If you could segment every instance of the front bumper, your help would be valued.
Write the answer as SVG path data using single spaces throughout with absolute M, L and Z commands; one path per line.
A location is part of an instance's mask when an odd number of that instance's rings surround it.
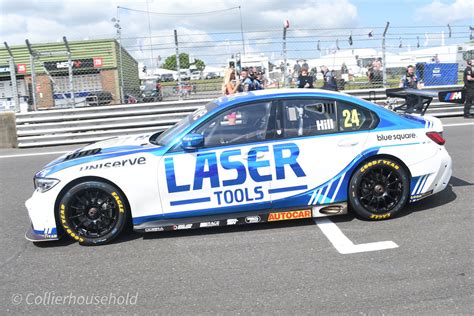
M 42 230 L 44 231 L 38 230 L 34 230 L 33 225 L 30 225 L 29 229 L 26 231 L 25 236 L 26 239 L 33 242 L 37 242 L 48 241 L 59 240 L 59 237 L 57 233 L 57 229 L 56 228 L 49 230 Z
M 35 191 L 30 199 L 25 202 L 31 224 L 25 235 L 26 239 L 34 242 L 43 241 L 58 240 L 59 238 L 54 212 L 54 206 L 55 198 L 54 192 L 38 193 L 40 192 Z

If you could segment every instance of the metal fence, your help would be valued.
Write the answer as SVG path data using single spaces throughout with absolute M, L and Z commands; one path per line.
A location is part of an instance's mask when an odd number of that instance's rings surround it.
M 124 105 L 119 105 L 111 107 L 96 107 L 42 111 L 26 113 L 17 113 L 16 119 L 18 146 L 21 148 L 86 143 L 102 140 L 112 137 L 157 132 L 165 130 L 193 111 L 206 104 L 210 99 L 202 99 L 198 100 L 192 100 Z M 462 106 L 456 104 L 444 103 L 434 99 L 426 114 L 438 117 L 445 117 L 462 115 Z M 379 103 L 383 105 L 386 98 L 385 89 L 375 89 L 353 90 L 348 91 L 351 95 Z M 456 86 L 449 89 L 460 88 Z
M 424 87 L 462 84 L 462 72 L 466 65 L 466 60 L 474 56 L 474 45 L 472 29 L 466 25 L 411 27 L 399 27 L 390 25 L 344 29 L 299 29 L 285 28 L 270 30 L 246 31 L 242 30 L 217 32 L 200 32 L 184 29 L 161 31 L 149 29 L 149 36 L 128 36 L 133 23 L 142 23 L 146 31 L 146 20 L 141 11 L 114 19 L 116 38 L 104 40 L 64 41 L 60 43 L 40 44 L 36 43 L 0 50 L 0 110 L 13 109 L 20 111 L 43 109 L 100 106 L 120 104 L 159 102 L 192 99 L 214 98 L 222 94 L 223 75 L 226 68 L 232 63 L 238 70 L 249 69 L 256 73 L 261 73 L 264 89 L 295 87 L 300 70 L 307 67 L 317 89 L 323 85 L 321 66 L 326 65 L 332 72 L 340 90 L 369 89 L 399 86 L 408 65 L 413 65 L 415 74 Z

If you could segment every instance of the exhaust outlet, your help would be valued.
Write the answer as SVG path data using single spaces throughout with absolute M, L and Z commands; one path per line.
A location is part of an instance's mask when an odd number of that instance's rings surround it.
M 347 203 L 341 203 L 339 204 L 335 204 L 323 206 L 317 206 L 313 207 L 313 217 L 320 217 L 325 216 L 336 215 L 347 214 Z

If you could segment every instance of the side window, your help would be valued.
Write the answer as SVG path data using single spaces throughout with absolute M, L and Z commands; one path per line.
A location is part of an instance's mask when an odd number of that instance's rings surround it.
M 238 106 L 218 114 L 194 130 L 193 133 L 197 133 L 204 136 L 204 147 L 211 147 L 252 142 L 261 141 L 266 139 L 269 128 L 271 106 L 271 102 L 263 102 Z
M 338 102 L 337 106 L 338 110 L 339 126 L 339 131 L 350 131 L 365 130 L 373 128 L 377 121 L 377 120 L 374 114 L 368 110 L 362 108 L 348 103 L 342 102 Z
M 337 132 L 337 114 L 335 101 L 326 100 L 304 99 L 296 99 L 292 100 L 286 100 L 282 101 L 282 113 L 284 132 L 284 137 L 287 138 L 302 136 L 311 136 Z

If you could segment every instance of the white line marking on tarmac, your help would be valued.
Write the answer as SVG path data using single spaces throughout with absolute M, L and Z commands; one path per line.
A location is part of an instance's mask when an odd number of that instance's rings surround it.
M 318 218 L 314 220 L 317 225 L 333 245 L 339 253 L 344 254 L 348 254 L 382 250 L 389 249 L 398 248 L 398 245 L 392 241 L 375 242 L 355 245 L 350 239 L 346 237 L 342 231 L 337 227 L 337 225 L 327 218 Z
M 70 152 L 71 151 L 61 151 L 59 152 L 53 152 L 35 153 L 26 154 L 10 155 L 0 156 L 0 159 L 5 158 L 10 158 L 23 157 L 36 156 L 47 155 L 62 154 Z
M 474 122 L 469 122 L 471 123 L 464 123 L 448 124 L 443 124 L 444 127 L 461 126 L 463 126 L 474 125 Z

